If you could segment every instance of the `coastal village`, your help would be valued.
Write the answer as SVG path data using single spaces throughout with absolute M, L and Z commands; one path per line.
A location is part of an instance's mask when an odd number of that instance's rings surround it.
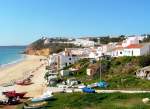
M 67 93 L 66 97 L 72 94 L 79 94 L 80 97 L 82 93 L 90 94 L 91 97 L 98 94 L 109 93 L 125 93 L 150 93 L 148 89 L 150 85 L 149 81 L 150 79 L 150 64 L 148 59 L 150 59 L 146 57 L 150 55 L 150 42 L 143 42 L 148 36 L 126 36 L 122 41 L 115 42 L 111 42 L 106 44 L 101 44 L 100 38 L 97 38 L 97 42 L 93 41 L 88 38 L 69 39 L 64 41 L 52 41 L 48 38 L 44 37 L 41 38 L 42 44 L 37 44 L 46 46 L 51 43 L 68 44 L 72 44 L 76 47 L 64 47 L 64 49 L 56 53 L 50 53 L 50 48 L 46 47 L 45 48 L 36 50 L 32 48 L 27 48 L 28 54 L 32 53 L 39 56 L 26 56 L 25 61 L 15 66 L 15 65 L 7 69 L 9 70 L 2 69 L 1 72 L 7 72 L 0 77 L 1 91 L 0 101 L 2 108 L 7 109 L 19 108 L 30 109 L 38 109 L 40 108 L 45 109 L 49 109 L 53 108 L 48 104 L 53 102 L 57 99 L 57 94 L 62 94 Z M 145 96 L 141 96 L 140 100 L 144 105 L 150 101 L 149 96 L 143 95 Z M 13 73 L 9 73 L 19 69 L 18 76 L 15 77 Z M 140 65 L 142 62 L 149 64 L 144 65 Z M 143 56 L 146 56 L 144 62 L 143 62 Z M 8 78 L 2 79 L 7 75 Z M 42 52 L 44 55 L 40 56 Z M 61 109 L 61 103 L 59 108 Z M 63 107 L 65 109 L 68 107 Z M 94 100 L 90 102 L 94 102 Z

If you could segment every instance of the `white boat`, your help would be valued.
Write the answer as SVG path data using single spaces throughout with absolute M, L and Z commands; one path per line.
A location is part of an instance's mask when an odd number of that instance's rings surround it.
M 46 92 L 41 96 L 36 98 L 32 98 L 31 101 L 34 102 L 39 102 L 49 100 L 53 97 L 52 92 L 48 91 Z
M 87 87 L 83 84 L 77 86 L 79 87 L 77 88 L 81 89 L 85 87 Z
M 68 93 L 72 93 L 73 91 L 73 89 L 66 89 L 65 92 Z

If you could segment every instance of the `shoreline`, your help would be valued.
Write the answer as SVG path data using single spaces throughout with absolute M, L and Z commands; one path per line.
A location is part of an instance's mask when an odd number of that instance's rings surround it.
M 2 68 L 0 68 L 0 98 L 3 98 L 4 96 L 2 94 L 3 91 L 13 91 L 15 90 L 17 92 L 26 92 L 28 93 L 24 96 L 26 97 L 37 97 L 41 95 L 45 90 L 46 89 L 44 76 L 45 74 L 45 66 L 48 64 L 44 61 L 40 61 L 40 59 L 46 59 L 44 58 L 46 57 L 42 56 L 26 55 L 24 59 L 21 61 L 14 64 L 9 65 Z M 25 78 L 29 75 L 31 74 L 34 76 L 31 78 L 31 82 L 34 84 L 23 86 L 14 84 L 11 86 L 6 86 L 8 87 L 1 86 L 6 83 L 6 84 L 11 82 L 13 80 L 21 80 Z M 8 106 L 8 108 L 13 109 L 17 108 L 16 107 L 16 105 L 14 106 Z M 5 108 L 5 106 L 1 109 L 5 109 L 7 106 Z M 28 75 L 25 75 L 26 74 Z
M 28 55 L 24 54 L 22 54 L 21 58 L 19 58 L 16 60 L 10 62 L 6 64 L 2 64 L 0 65 L 0 69 L 4 69 L 15 65 L 21 62 L 22 62 L 27 59 Z
M 0 68 L 0 84 L 4 84 L 9 83 L 12 81 L 13 81 L 25 78 L 28 75 L 33 74 L 33 75 L 38 77 L 38 76 L 42 74 L 43 75 L 44 73 L 45 68 L 43 65 L 40 69 L 39 66 L 40 66 L 44 63 L 41 61 L 40 60 L 40 59 L 44 59 L 46 57 L 40 56 L 26 55 L 24 59 L 18 62 L 5 66 Z M 44 82 L 43 78 L 44 80 L 43 76 L 40 78 L 42 82 L 43 80 Z M 42 73 L 38 75 L 39 70 Z M 36 79 L 35 77 L 35 81 L 37 81 Z

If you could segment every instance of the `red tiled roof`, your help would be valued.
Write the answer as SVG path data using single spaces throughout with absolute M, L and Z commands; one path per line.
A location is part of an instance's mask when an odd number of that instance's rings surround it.
M 125 48 L 130 48 L 128 49 L 133 48 L 142 48 L 143 46 L 139 44 L 132 44 L 130 45 L 129 45 Z

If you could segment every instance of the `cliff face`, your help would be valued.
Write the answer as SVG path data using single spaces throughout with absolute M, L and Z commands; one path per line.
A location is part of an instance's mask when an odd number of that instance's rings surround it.
M 28 49 L 27 49 L 25 53 L 29 55 L 33 55 L 46 56 L 50 55 L 50 51 L 52 51 L 48 48 L 44 48 L 40 50 Z
M 27 47 L 25 51 L 25 54 L 32 55 L 37 55 L 46 56 L 50 55 L 51 51 L 51 49 L 46 45 L 50 43 L 49 42 L 47 38 L 43 38 L 41 39 L 40 39 L 34 42 Z
M 24 53 L 30 55 L 38 55 L 47 56 L 51 54 L 52 53 L 57 53 L 62 51 L 66 48 L 72 48 L 76 47 L 75 45 L 66 43 L 60 43 L 59 44 L 60 40 L 56 39 L 42 38 L 38 40 L 29 45 L 26 49 Z

